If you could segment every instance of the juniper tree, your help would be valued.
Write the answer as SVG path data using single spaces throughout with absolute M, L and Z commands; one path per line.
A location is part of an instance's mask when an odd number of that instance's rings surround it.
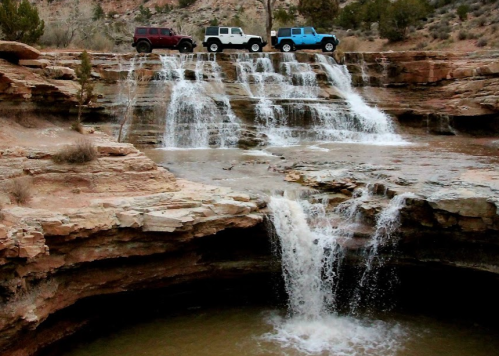
M 85 49 L 81 55 L 81 61 L 80 65 L 76 69 L 76 73 L 78 77 L 78 83 L 81 85 L 77 93 L 78 105 L 78 110 L 77 127 L 79 130 L 81 123 L 81 117 L 83 106 L 88 104 L 91 100 L 93 96 L 93 86 L 91 83 L 91 75 L 92 65 L 90 57 Z
M 31 5 L 28 0 L 22 0 L 20 3 L 12 0 L 1 0 L 0 7 L 0 28 L 3 35 L 3 39 L 10 41 L 18 41 L 30 44 L 37 42 L 39 38 L 43 35 L 45 26 L 44 21 L 40 19 L 38 11 L 35 5 Z

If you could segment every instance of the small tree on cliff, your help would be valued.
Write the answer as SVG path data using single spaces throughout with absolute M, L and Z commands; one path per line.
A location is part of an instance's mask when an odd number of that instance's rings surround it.
M 78 83 L 81 85 L 77 93 L 78 105 L 78 116 L 76 126 L 76 131 L 81 131 L 81 117 L 83 106 L 89 104 L 93 96 L 93 86 L 90 81 L 91 81 L 91 75 L 92 65 L 91 60 L 87 52 L 83 51 L 81 55 L 81 62 L 80 66 L 76 68 L 76 73 L 78 77 Z
M 43 35 L 45 26 L 44 21 L 40 19 L 36 6 L 30 4 L 29 0 L 22 0 L 20 3 L 12 0 L 0 0 L 0 28 L 3 35 L 3 39 L 10 41 L 18 41 L 30 44 L 37 42 L 39 38 Z

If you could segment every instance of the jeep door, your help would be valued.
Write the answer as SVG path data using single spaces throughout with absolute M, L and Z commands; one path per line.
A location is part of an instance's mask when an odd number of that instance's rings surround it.
M 246 42 L 246 36 L 244 36 L 242 31 L 241 28 L 231 28 L 230 31 L 230 42 L 233 44 L 241 45 Z
M 160 40 L 162 47 L 168 48 L 173 47 L 176 45 L 176 41 L 175 37 L 171 33 L 170 29 L 166 28 L 161 28 L 160 31 Z
M 300 28 L 292 28 L 291 33 L 291 37 L 293 41 L 296 45 L 301 45 L 303 44 L 303 40 L 302 29 Z
M 158 48 L 162 47 L 160 38 L 159 29 L 157 28 L 150 28 L 149 31 L 149 35 L 148 37 L 151 42 L 153 48 Z
M 230 43 L 230 39 L 229 28 L 225 27 L 221 27 L 219 30 L 219 38 L 222 43 L 222 44 L 226 44 Z
M 302 38 L 303 42 L 304 45 L 311 46 L 315 45 L 319 42 L 314 29 L 313 27 L 305 27 L 303 30 L 303 34 Z

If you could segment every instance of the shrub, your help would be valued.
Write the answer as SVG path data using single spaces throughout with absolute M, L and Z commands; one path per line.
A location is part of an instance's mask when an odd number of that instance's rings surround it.
M 65 163 L 74 164 L 81 164 L 93 161 L 93 160 L 97 159 L 98 155 L 97 151 L 94 146 L 91 142 L 85 139 L 81 139 L 77 141 L 76 140 L 76 144 L 72 146 L 68 146 L 52 156 L 52 160 L 56 163 L 61 164 Z
M 488 42 L 487 39 L 482 37 L 483 38 L 478 39 L 477 44 L 475 44 L 479 47 L 482 47 L 487 46 Z
M 0 4 L 0 27 L 3 39 L 10 41 L 18 41 L 30 44 L 36 43 L 43 34 L 45 25 L 43 20 L 40 19 L 38 11 L 35 5 L 31 5 L 28 0 L 23 0 L 19 3 L 11 0 L 3 0 Z
M 462 30 L 460 31 L 459 31 L 458 35 L 458 39 L 461 40 L 466 40 L 468 37 L 468 33 L 466 31 Z
M 9 190 L 9 193 L 15 203 L 19 205 L 23 205 L 29 201 L 31 197 L 31 180 L 24 178 L 18 178 L 13 180 Z
M 467 4 L 463 4 L 457 7 L 457 14 L 460 20 L 463 21 L 467 19 L 468 13 L 470 10 L 469 6 Z
M 379 32 L 381 36 L 391 41 L 399 41 L 404 40 L 407 36 L 408 30 L 407 32 L 408 27 L 415 24 L 429 13 L 428 7 L 426 2 L 422 0 L 397 0 L 396 2 L 389 4 L 381 15 Z
M 486 16 L 482 16 L 477 19 L 477 25 L 481 27 L 482 27 L 486 25 L 487 20 Z
M 338 15 L 339 11 L 339 3 L 335 0 L 299 0 L 298 5 L 298 11 L 308 22 L 316 27 L 331 28 L 333 19 Z
M 93 11 L 93 15 L 92 19 L 95 21 L 96 21 L 105 17 L 105 13 L 100 3 L 98 3 L 94 6 Z
M 358 50 L 359 46 L 359 41 L 355 38 L 345 38 L 340 42 L 339 47 L 343 52 L 354 52 Z
M 195 0 L 179 0 L 179 7 L 181 8 L 185 8 L 195 3 L 197 1 Z
M 364 8 L 360 2 L 352 2 L 344 7 L 340 12 L 336 22 L 337 25 L 345 29 L 355 29 L 359 28 L 364 20 L 364 16 L 363 14 Z

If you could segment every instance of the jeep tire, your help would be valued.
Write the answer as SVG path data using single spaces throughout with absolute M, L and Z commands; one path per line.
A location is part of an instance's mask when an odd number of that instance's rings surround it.
M 248 48 L 249 52 L 261 52 L 262 50 L 262 44 L 257 42 L 251 42 Z
M 184 41 L 178 45 L 178 51 L 181 53 L 189 53 L 193 52 L 192 44 L 190 42 Z
M 290 52 L 294 51 L 294 43 L 291 41 L 284 41 L 281 45 L 281 52 Z
M 136 49 L 138 53 L 148 53 L 152 52 L 151 44 L 148 42 L 144 40 L 140 41 L 139 41 L 136 46 Z
M 222 52 L 223 50 L 221 43 L 217 41 L 209 41 L 207 45 L 208 52 Z
M 330 40 L 327 40 L 323 42 L 322 47 L 322 51 L 325 52 L 334 52 L 334 51 L 336 47 L 334 42 Z

